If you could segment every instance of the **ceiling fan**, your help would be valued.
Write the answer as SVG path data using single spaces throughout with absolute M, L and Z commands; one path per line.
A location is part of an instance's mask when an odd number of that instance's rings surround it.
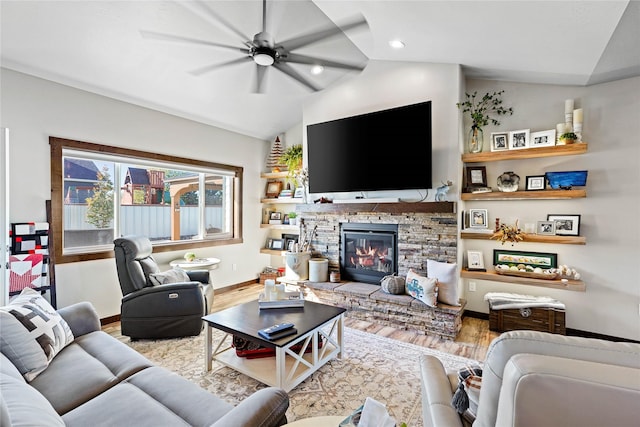
M 241 57 L 220 63 L 211 64 L 191 71 L 193 75 L 201 75 L 223 67 L 253 61 L 256 65 L 256 81 L 255 92 L 261 93 L 265 74 L 269 68 L 274 68 L 312 90 L 317 91 L 322 89 L 295 70 L 289 65 L 293 63 L 358 71 L 364 70 L 364 64 L 351 64 L 314 57 L 292 52 L 295 50 L 332 37 L 351 29 L 366 26 L 367 23 L 363 16 L 338 25 L 331 24 L 307 33 L 282 41 L 276 42 L 271 34 L 267 30 L 267 11 L 266 0 L 262 0 L 262 26 L 261 31 L 255 34 L 251 39 L 213 10 L 204 2 L 177 2 L 185 7 L 198 14 L 204 14 L 206 18 L 211 18 L 222 25 L 228 30 L 241 38 L 243 46 L 237 46 L 170 34 L 141 30 L 141 35 L 145 38 L 167 41 L 180 42 L 203 45 L 232 50 L 242 53 Z

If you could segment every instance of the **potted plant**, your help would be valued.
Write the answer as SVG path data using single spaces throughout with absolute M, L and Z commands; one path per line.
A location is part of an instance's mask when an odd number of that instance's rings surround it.
M 578 138 L 577 135 L 573 132 L 568 132 L 561 134 L 559 137 L 559 145 L 563 145 L 572 144 L 576 142 Z
M 296 212 L 290 212 L 288 213 L 289 223 L 291 225 L 296 225 L 297 223 L 297 216 Z
M 287 166 L 288 172 L 289 177 L 293 177 L 297 170 L 301 169 L 302 165 L 303 148 L 301 144 L 297 144 L 287 148 L 280 158 L 281 163 Z
M 504 92 L 504 90 L 491 93 L 487 93 L 477 101 L 477 91 L 472 94 L 466 93 L 466 101 L 456 104 L 459 109 L 464 113 L 469 112 L 472 123 L 468 143 L 470 153 L 477 153 L 482 151 L 483 137 L 482 128 L 490 123 L 494 125 L 500 125 L 499 121 L 491 116 L 491 114 L 502 115 L 513 115 L 513 110 L 511 107 L 507 108 L 503 107 L 501 96 Z

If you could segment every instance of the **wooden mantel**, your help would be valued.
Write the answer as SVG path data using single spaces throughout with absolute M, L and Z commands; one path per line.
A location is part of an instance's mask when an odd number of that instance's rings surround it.
M 456 202 L 408 202 L 386 203 L 370 203 L 364 202 L 362 203 L 328 203 L 306 204 L 298 204 L 295 210 L 299 213 L 336 213 L 334 214 L 353 212 L 370 212 L 400 214 L 405 213 L 456 213 Z

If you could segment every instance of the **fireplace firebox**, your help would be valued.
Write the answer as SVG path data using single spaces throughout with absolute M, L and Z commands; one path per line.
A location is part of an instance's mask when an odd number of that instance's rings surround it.
M 342 223 L 340 231 L 340 267 L 342 279 L 378 284 L 384 276 L 397 273 L 397 236 L 398 228 L 397 224 Z

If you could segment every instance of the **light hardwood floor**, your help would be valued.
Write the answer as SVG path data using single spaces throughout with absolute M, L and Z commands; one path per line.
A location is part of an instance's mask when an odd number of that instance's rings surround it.
M 489 321 L 464 316 L 462 328 L 455 341 L 450 341 L 406 330 L 400 330 L 366 321 L 350 318 L 346 316 L 345 326 L 386 337 L 418 345 L 484 362 L 489 343 L 500 334 L 489 330 Z M 257 284 L 252 284 L 221 292 L 216 292 L 212 309 L 213 313 L 235 305 L 256 299 L 263 289 L 263 285 Z

